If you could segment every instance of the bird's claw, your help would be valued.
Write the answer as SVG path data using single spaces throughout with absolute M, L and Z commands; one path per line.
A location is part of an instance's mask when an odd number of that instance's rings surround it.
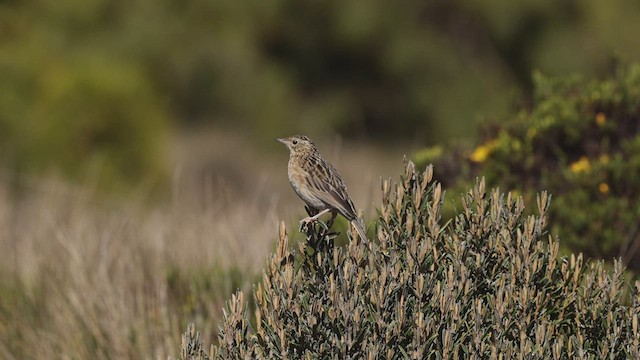
M 314 223 L 318 220 L 312 217 L 307 217 L 299 221 L 300 225 L 300 230 L 301 232 L 306 228 L 308 227 L 309 223 Z
M 306 227 L 307 229 L 309 224 L 317 224 L 321 226 L 325 231 L 326 232 L 328 232 L 331 226 L 328 224 L 321 221 L 316 217 L 308 217 L 301 220 L 300 221 L 300 230 L 298 230 L 302 232 Z
M 301 220 L 300 219 L 300 224 L 303 225 L 305 225 L 311 222 L 312 223 L 314 223 L 318 221 L 318 219 L 314 217 L 307 217 Z

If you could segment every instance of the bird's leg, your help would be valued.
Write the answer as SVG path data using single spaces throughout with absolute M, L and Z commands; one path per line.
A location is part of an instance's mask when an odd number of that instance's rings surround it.
M 318 210 L 314 208 L 310 207 L 307 205 L 305 205 L 305 210 L 309 216 L 312 216 L 318 213 Z
M 331 211 L 332 215 L 331 219 L 325 224 L 327 224 L 327 228 L 331 228 L 337 216 L 337 211 L 333 210 L 335 211 Z
M 317 215 L 307 217 L 301 220 L 300 223 L 302 224 L 306 224 L 310 222 L 316 222 L 320 216 L 331 210 L 329 209 L 325 209 L 315 214 Z
M 305 210 L 309 216 L 306 218 L 304 219 L 308 219 L 311 217 L 315 215 L 319 212 L 318 210 L 307 205 L 305 205 Z M 306 226 L 307 228 L 308 223 L 303 221 L 300 221 L 300 226 L 299 231 L 301 232 L 303 231 Z

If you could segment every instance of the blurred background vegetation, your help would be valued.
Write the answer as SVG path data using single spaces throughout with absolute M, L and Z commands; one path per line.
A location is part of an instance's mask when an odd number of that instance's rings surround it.
M 436 162 L 436 174 L 456 191 L 483 175 L 492 186 L 518 190 L 526 197 L 547 188 L 554 194 L 552 231 L 560 234 L 566 251 L 584 251 L 590 256 L 608 258 L 636 251 L 624 263 L 637 266 L 639 180 L 638 143 L 638 68 L 628 64 L 640 63 L 640 3 L 631 0 L 417 1 L 371 1 L 365 2 L 276 0 L 272 1 L 177 0 L 0 0 L 0 222 L 14 225 L 3 227 L 0 284 L 0 358 L 32 358 L 64 350 L 71 358 L 164 357 L 175 353 L 179 331 L 196 316 L 209 338 L 216 329 L 203 319 L 216 319 L 232 287 L 250 286 L 275 237 L 275 218 L 294 222 L 303 210 L 285 181 L 286 152 L 272 139 L 295 132 L 312 136 L 345 176 L 358 206 L 373 220 L 380 177 L 396 175 L 403 152 L 423 163 Z M 82 322 L 87 315 L 99 319 L 106 310 L 121 315 L 108 325 Z M 111 296 L 118 306 L 88 307 L 79 315 L 77 302 L 103 301 Z M 232 281 L 193 283 L 189 281 L 232 273 Z M 120 305 L 123 288 L 145 295 Z M 136 272 L 128 268 L 122 254 L 146 264 Z M 132 319 L 140 319 L 120 337 L 111 334 Z M 87 338 L 57 333 L 64 328 L 88 332 Z M 83 255 L 91 253 L 85 262 L 65 262 L 70 253 Z M 525 143 L 531 128 L 545 141 Z M 509 145 L 519 141 L 528 146 L 519 151 Z M 575 216 L 574 209 L 598 209 Z M 48 340 L 36 349 L 32 343 L 44 337 Z M 106 287 L 86 289 L 93 280 Z M 151 251 L 160 258 L 156 261 L 144 256 Z M 128 200 L 114 205 L 112 197 Z M 125 240 L 107 242 L 114 235 Z
M 338 133 L 352 139 L 428 144 L 473 136 L 477 118 L 503 117 L 514 104 L 527 104 L 532 97 L 532 70 L 539 70 L 549 76 L 573 73 L 601 76 L 610 68 L 612 55 L 628 62 L 640 59 L 636 36 L 640 31 L 640 4 L 629 0 L 595 1 L 466 1 L 390 2 L 377 0 L 364 4 L 335 1 L 230 1 L 211 0 L 59 1 L 40 0 L 18 1 L 0 1 L 0 120 L 3 160 L 14 168 L 60 167 L 71 173 L 92 158 L 102 159 L 107 172 L 125 179 L 142 177 L 156 169 L 162 136 L 176 126 L 207 124 L 236 127 L 253 135 L 252 140 L 263 145 L 282 133 L 305 132 L 320 137 Z

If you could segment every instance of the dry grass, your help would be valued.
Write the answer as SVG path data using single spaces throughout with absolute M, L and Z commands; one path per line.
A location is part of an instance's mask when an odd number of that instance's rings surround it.
M 276 220 L 275 212 L 247 202 L 230 201 L 222 194 L 212 207 L 197 209 L 174 205 L 148 211 L 141 206 L 129 204 L 105 209 L 69 190 L 60 190 L 55 192 L 30 194 L 24 200 L 12 201 L 5 190 L 1 200 L 0 217 L 2 233 L 0 262 L 2 266 L 2 299 L 0 303 L 0 322 L 9 326 L 1 329 L 0 350 L 4 358 L 163 358 L 175 352 L 180 332 L 189 318 L 203 324 L 207 337 L 211 338 L 216 327 L 210 326 L 219 315 L 225 299 L 237 286 L 243 286 L 261 266 L 272 242 Z M 233 274 L 238 268 L 248 278 Z
M 286 150 L 267 155 L 247 145 L 246 139 L 234 134 L 211 132 L 184 135 L 177 141 L 172 196 L 162 205 L 149 206 L 142 195 L 125 202 L 107 200 L 104 195 L 97 195 L 88 187 L 69 186 L 63 183 L 36 179 L 21 184 L 25 190 L 19 197 L 11 190 L 15 184 L 5 178 L 0 183 L 0 359 L 50 358 L 73 359 L 164 359 L 177 354 L 181 333 L 188 322 L 195 322 L 208 344 L 214 339 L 224 302 L 239 287 L 248 287 L 261 272 L 277 234 L 278 219 L 293 221 L 302 213 L 302 207 L 286 181 Z M 366 216 L 373 216 L 373 196 L 379 186 L 379 178 L 370 174 L 392 175 L 391 161 L 369 151 L 324 147 L 326 156 L 332 159 L 341 171 L 358 206 L 367 209 Z M 339 157 L 343 153 L 356 154 L 351 157 Z

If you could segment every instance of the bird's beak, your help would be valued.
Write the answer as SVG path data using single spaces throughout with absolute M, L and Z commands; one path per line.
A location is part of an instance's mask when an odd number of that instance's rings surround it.
M 286 145 L 287 144 L 286 139 L 287 138 L 278 138 L 276 139 L 279 143 L 280 142 Z

